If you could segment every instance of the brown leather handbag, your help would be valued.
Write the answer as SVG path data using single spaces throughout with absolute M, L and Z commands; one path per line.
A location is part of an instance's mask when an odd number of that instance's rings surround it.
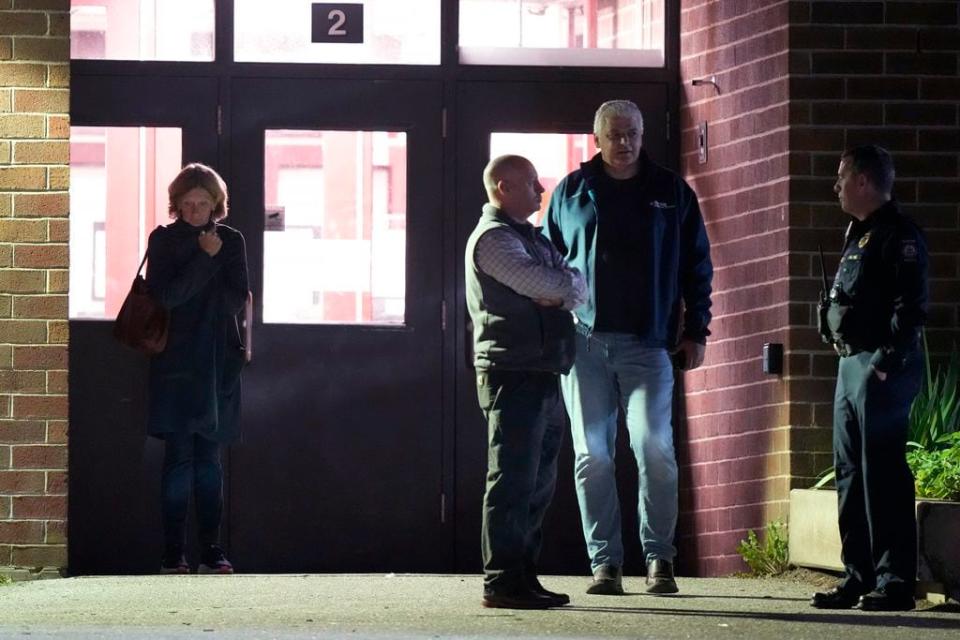
M 146 254 L 141 262 L 131 288 L 122 305 L 114 324 L 113 335 L 119 342 L 147 355 L 154 355 L 163 351 L 167 341 L 169 318 L 169 311 L 162 306 L 151 297 L 144 279 L 140 274 L 147 257 Z

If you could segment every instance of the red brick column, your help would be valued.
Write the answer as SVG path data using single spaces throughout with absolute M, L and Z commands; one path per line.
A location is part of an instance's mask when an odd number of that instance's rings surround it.
M 0 0 L 0 567 L 62 567 L 66 565 L 67 369 L 68 166 L 69 0 Z
M 905 1 L 788 1 L 750 5 L 719 0 L 683 0 L 681 18 L 681 106 L 683 170 L 701 198 L 717 268 L 713 332 L 705 369 L 686 376 L 688 421 L 681 451 L 684 484 L 681 515 L 690 534 L 680 542 L 686 569 L 715 575 L 743 568 L 734 547 L 747 530 L 784 516 L 789 488 L 809 486 L 817 473 L 831 464 L 831 415 L 837 358 L 820 342 L 815 330 L 815 301 L 821 284 L 816 245 L 823 244 L 830 276 L 835 268 L 846 219 L 831 190 L 843 148 L 873 141 L 893 151 L 898 171 L 895 195 L 926 230 L 932 254 L 930 336 L 935 350 L 945 351 L 960 333 L 960 261 L 956 247 L 960 229 L 960 3 Z M 766 341 L 785 343 L 787 351 L 785 376 L 769 377 L 760 373 L 760 345 Z M 708 121 L 709 160 L 701 165 L 696 155 L 697 122 Z M 715 76 L 720 87 L 692 86 L 692 79 Z
M 789 426 L 791 422 L 787 381 L 782 377 L 763 375 L 760 356 L 764 342 L 787 343 L 790 323 L 789 200 L 788 3 L 745 3 L 688 0 L 681 4 L 681 122 L 682 170 L 699 197 L 707 225 L 715 268 L 712 331 L 704 367 L 685 376 L 687 420 L 679 454 L 681 465 L 681 531 L 689 532 L 679 543 L 684 572 L 705 575 L 723 574 L 744 568 L 734 548 L 747 529 L 761 527 L 766 520 L 784 517 L 789 479 Z M 698 123 L 707 122 L 708 161 L 700 163 L 697 147 Z M 691 83 L 714 76 L 717 86 Z

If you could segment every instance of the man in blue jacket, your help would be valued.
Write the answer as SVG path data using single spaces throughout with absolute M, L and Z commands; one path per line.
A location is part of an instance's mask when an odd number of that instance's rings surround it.
M 640 535 L 647 565 L 646 592 L 654 594 L 677 593 L 672 564 L 676 553 L 673 541 L 678 508 L 678 477 L 672 430 L 673 360 L 681 369 L 694 369 L 702 364 L 708 331 L 712 272 L 708 239 L 695 193 L 678 175 L 650 161 L 642 149 L 643 119 L 638 107 L 628 100 L 616 100 L 603 103 L 595 114 L 594 135 L 600 153 L 561 181 L 552 195 L 544 231 L 572 266 L 584 274 L 590 291 L 587 302 L 574 310 L 577 319 L 576 358 L 572 371 L 561 379 L 562 394 L 570 417 L 575 458 L 575 478 L 583 529 L 594 577 L 587 594 L 622 595 L 623 542 L 614 464 L 618 409 L 622 404 L 639 473 L 639 509 Z

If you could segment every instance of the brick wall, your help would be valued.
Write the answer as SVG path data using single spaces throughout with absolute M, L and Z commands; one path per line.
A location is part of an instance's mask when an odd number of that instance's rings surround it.
M 681 17 L 682 127 L 683 170 L 701 198 L 717 268 L 714 331 L 705 368 L 686 377 L 688 425 L 681 454 L 685 485 L 681 507 L 690 536 L 680 542 L 690 570 L 705 574 L 725 573 L 743 567 L 734 549 L 746 530 L 784 516 L 789 488 L 809 486 L 817 473 L 831 464 L 832 397 L 837 359 L 815 334 L 815 303 L 820 284 L 816 245 L 825 247 L 828 274 L 835 270 L 846 217 L 838 207 L 832 188 L 842 149 L 863 142 L 879 142 L 893 151 L 899 172 L 894 194 L 927 231 L 932 257 L 930 338 L 935 349 L 943 353 L 960 335 L 960 258 L 956 249 L 960 219 L 960 4 L 954 0 L 903 2 L 817 0 L 746 3 L 717 0 L 683 0 Z M 785 376 L 771 378 L 760 373 L 759 353 L 762 341 L 783 342 L 787 349 Z M 700 165 L 696 153 L 696 122 L 709 122 L 710 160 Z M 721 92 L 709 86 L 691 86 L 692 79 L 716 75 Z
M 67 355 L 68 171 L 69 0 L 0 0 L 0 567 L 61 567 L 66 565 Z
M 761 355 L 764 342 L 786 343 L 790 319 L 789 204 L 788 4 L 784 2 L 745 3 L 725 1 L 683 0 L 681 18 L 681 120 L 682 170 L 700 199 L 711 243 L 715 270 L 712 331 L 704 367 L 686 375 L 686 429 L 679 454 L 682 467 L 681 506 L 682 530 L 691 533 L 679 542 L 684 572 L 715 576 L 744 568 L 734 549 L 747 528 L 758 528 L 767 520 L 785 517 L 789 476 L 789 425 L 791 421 L 787 384 L 783 378 L 762 374 Z M 708 122 L 708 159 L 701 165 L 697 150 L 697 123 Z M 692 86 L 692 79 L 715 76 L 719 90 L 710 85 Z
M 796 486 L 808 486 L 811 476 L 830 464 L 831 389 L 836 367 L 836 358 L 822 347 L 815 333 L 815 304 L 820 272 L 815 252 L 818 242 L 824 246 L 828 274 L 835 272 L 843 231 L 849 218 L 840 211 L 832 191 L 841 149 L 867 142 L 882 144 L 893 153 L 898 175 L 894 195 L 926 230 L 931 254 L 931 303 L 928 335 L 933 349 L 945 352 L 958 337 L 960 286 L 957 249 L 960 227 L 960 135 L 958 107 L 960 100 L 960 3 L 953 0 L 917 2 L 791 2 L 790 52 L 791 96 L 791 256 L 792 344 L 790 360 L 793 377 L 790 393 L 798 417 L 791 434 L 793 475 Z

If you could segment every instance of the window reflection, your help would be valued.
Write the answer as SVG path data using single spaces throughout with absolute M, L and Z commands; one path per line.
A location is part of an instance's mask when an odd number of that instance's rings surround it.
M 115 317 L 127 293 L 151 232 L 156 226 L 170 223 L 166 187 L 181 168 L 181 130 L 175 128 L 120 127 L 71 127 L 70 148 L 70 271 L 69 318 L 111 319 Z
M 460 0 L 459 30 L 460 62 L 468 64 L 610 66 L 662 66 L 664 62 L 664 0 Z
M 264 323 L 403 324 L 405 305 L 406 198 L 406 133 L 396 132 L 268 130 L 265 136 L 265 211 L 283 222 L 267 223 L 264 241 Z
M 235 60 L 243 62 L 283 62 L 349 64 L 401 64 L 438 65 L 440 61 L 440 22 L 441 0 L 365 0 L 354 4 L 363 4 L 363 43 L 315 43 L 311 41 L 312 0 L 234 0 Z M 339 28 L 349 28 L 349 23 Z
M 214 0 L 71 0 L 71 59 L 154 60 L 185 61 L 212 61 L 214 57 L 214 27 L 215 15 Z

